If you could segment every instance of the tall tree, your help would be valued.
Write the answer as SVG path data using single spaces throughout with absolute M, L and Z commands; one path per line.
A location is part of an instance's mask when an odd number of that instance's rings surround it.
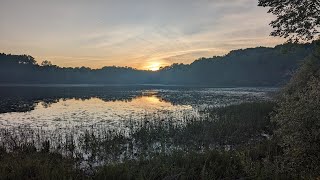
M 320 0 L 259 0 L 259 6 L 269 7 L 268 13 L 271 13 L 277 16 L 276 20 L 272 21 L 270 24 L 275 30 L 270 34 L 273 36 L 278 36 L 288 38 L 295 41 L 304 40 L 306 41 L 314 39 L 319 34 L 320 22 Z
M 310 55 L 306 61 L 284 89 L 279 98 L 277 112 L 271 119 L 277 124 L 278 128 L 276 134 L 284 151 L 283 161 L 286 165 L 284 170 L 291 174 L 298 173 L 299 177 L 310 178 L 320 177 L 320 99 L 320 48 L 319 48 L 311 55 Z
M 320 43 L 316 42 L 316 47 L 314 52 L 307 58 L 286 87 L 283 90 L 278 100 L 278 107 L 272 119 L 277 125 L 276 135 L 279 139 L 284 152 L 282 158 L 284 165 L 283 170 L 288 173 L 297 175 L 297 178 L 316 179 L 320 177 L 320 86 Z M 307 41 L 316 39 L 319 34 L 320 20 L 320 0 L 259 0 L 259 6 L 268 7 L 270 8 L 268 12 L 276 15 L 277 19 L 270 23 L 275 30 L 270 34 L 273 36 L 278 36 L 287 38 L 296 41 Z

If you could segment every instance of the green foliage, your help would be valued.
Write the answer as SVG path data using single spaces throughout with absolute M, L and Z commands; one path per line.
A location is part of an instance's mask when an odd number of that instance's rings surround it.
M 304 40 L 311 40 L 319 33 L 320 23 L 320 2 L 317 0 L 259 0 L 259 6 L 270 7 L 268 12 L 273 14 L 277 16 L 277 19 L 271 22 L 270 24 L 275 30 L 270 34 L 273 36 L 278 36 L 288 38 L 291 40 L 297 40 L 295 41 Z
M 320 108 L 320 50 L 319 46 L 315 52 L 307 58 L 305 62 L 284 90 L 279 98 L 277 112 L 273 117 L 273 121 L 277 123 L 278 130 L 277 128 L 276 134 L 280 139 L 280 144 L 284 151 L 283 160 L 287 165 L 283 170 L 291 173 L 296 172 L 300 177 L 309 178 L 320 177 Z
M 320 175 L 320 108 L 320 47 L 319 42 L 316 42 L 314 51 L 307 59 L 299 70 L 294 76 L 289 83 L 283 90 L 278 100 L 278 107 L 272 119 L 277 125 L 276 136 L 284 153 L 279 156 L 281 162 L 274 164 L 278 165 L 282 173 L 293 175 L 293 177 L 301 179 L 318 179 Z M 272 13 L 277 16 L 276 20 L 271 22 L 271 26 L 276 29 L 270 35 L 284 37 L 293 40 L 312 40 L 319 33 L 320 21 L 320 2 L 316 0 L 259 0 L 259 6 L 270 7 L 269 13 Z

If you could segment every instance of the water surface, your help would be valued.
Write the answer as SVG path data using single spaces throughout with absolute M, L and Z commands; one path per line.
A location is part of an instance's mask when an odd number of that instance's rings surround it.
M 274 88 L 210 88 L 190 87 L 168 86 L 87 86 L 83 85 L 73 86 L 40 86 L 0 86 L 0 128 L 8 128 L 23 127 L 53 130 L 58 129 L 62 130 L 75 129 L 81 131 L 94 128 L 119 128 L 125 126 L 125 122 L 130 121 L 137 121 L 147 119 L 155 119 L 162 120 L 168 118 L 175 121 L 179 121 L 186 117 L 195 117 L 199 116 L 199 112 L 204 108 L 215 106 L 223 106 L 245 102 L 269 100 L 272 94 L 278 89 Z

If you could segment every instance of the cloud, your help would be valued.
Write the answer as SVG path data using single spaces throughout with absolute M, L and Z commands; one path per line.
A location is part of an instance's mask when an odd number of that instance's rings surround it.
M 267 14 L 265 9 L 257 6 L 257 0 L 251 0 L 157 0 L 97 0 L 93 1 L 79 0 L 62 1 L 36 0 L 29 1 L 21 0 L 2 0 L 0 8 L 0 22 L 2 26 L 0 30 L 0 48 L 9 53 L 27 53 L 41 58 L 48 59 L 57 64 L 64 66 L 76 66 L 83 64 L 93 67 L 108 65 L 126 65 L 140 68 L 146 63 L 156 60 L 168 63 L 178 62 L 190 63 L 195 57 L 221 55 L 236 48 L 266 45 L 272 46 L 283 41 L 277 38 L 273 39 L 267 36 L 271 30 L 268 24 L 273 17 Z

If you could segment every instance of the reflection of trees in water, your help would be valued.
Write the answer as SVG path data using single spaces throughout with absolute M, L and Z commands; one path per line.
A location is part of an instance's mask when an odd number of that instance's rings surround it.
M 145 91 L 144 92 L 145 88 L 137 88 L 111 87 L 50 87 L 0 87 L 0 113 L 13 112 L 25 112 L 33 110 L 39 102 L 43 107 L 47 108 L 61 100 L 65 101 L 71 99 L 80 100 L 84 101 L 93 98 L 97 98 L 103 101 L 108 102 L 114 102 L 119 101 L 126 102 L 130 102 L 134 99 L 139 98 L 145 96 L 153 96 L 158 92 L 152 91 L 154 93 L 149 93 L 149 91 Z
M 88 100 L 92 98 L 97 98 L 107 102 L 117 102 L 115 101 L 130 102 L 136 98 L 145 97 L 155 97 L 159 99 L 159 101 L 171 103 L 173 105 L 190 105 L 194 107 L 201 105 L 217 106 L 241 103 L 242 102 L 250 102 L 268 98 L 267 92 L 273 92 L 266 89 L 249 89 L 225 90 L 218 89 L 207 91 L 206 89 L 186 87 L 166 87 L 165 90 L 158 87 L 140 86 L 103 86 L 99 87 L 0 87 L 0 113 L 11 112 L 25 112 L 33 110 L 39 102 L 43 107 L 47 107 L 62 100 L 76 99 L 77 100 Z M 266 93 L 263 95 L 260 93 Z

